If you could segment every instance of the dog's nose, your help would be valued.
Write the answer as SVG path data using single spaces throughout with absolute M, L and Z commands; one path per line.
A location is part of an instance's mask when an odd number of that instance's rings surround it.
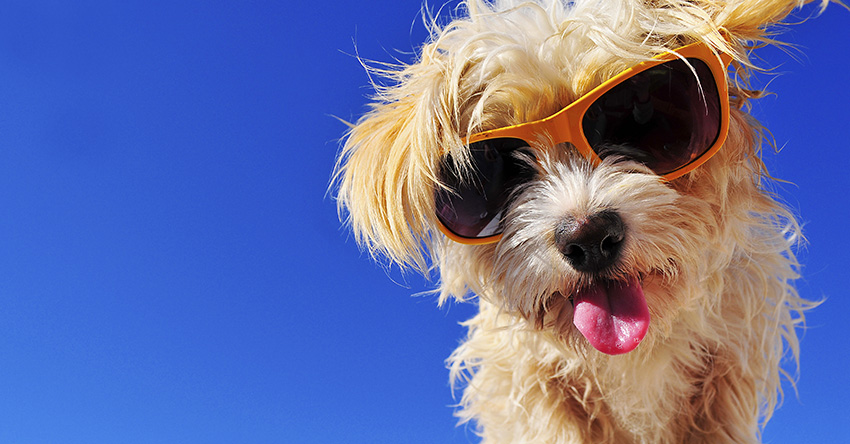
M 557 247 L 574 269 L 581 272 L 594 273 L 599 272 L 613 265 L 618 258 L 625 236 L 625 226 L 620 216 L 614 211 L 606 210 L 583 218 L 567 217 L 558 224 L 555 231 L 555 241 Z

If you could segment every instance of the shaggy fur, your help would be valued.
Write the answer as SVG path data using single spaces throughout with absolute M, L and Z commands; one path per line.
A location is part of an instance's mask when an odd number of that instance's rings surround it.
M 799 354 L 796 327 L 811 304 L 799 298 L 792 284 L 798 269 L 792 249 L 801 236 L 795 218 L 765 189 L 767 174 L 759 156 L 764 129 L 746 112 L 747 101 L 760 93 L 746 88 L 750 48 L 772 42 L 770 30 L 803 2 L 790 0 L 579 0 L 495 1 L 469 0 L 462 6 L 466 13 L 443 28 L 431 22 L 432 38 L 414 64 L 371 70 L 390 79 L 389 86 L 380 87 L 371 111 L 351 127 L 335 175 L 340 206 L 358 241 L 374 254 L 428 273 L 429 266 L 440 270 L 439 301 L 476 299 L 480 312 L 466 323 L 470 334 L 449 359 L 452 380 L 464 387 L 458 413 L 463 422 L 473 422 L 486 443 L 758 443 L 761 428 L 776 407 L 781 390 L 782 358 Z M 730 79 L 731 119 L 729 137 L 716 157 L 687 175 L 667 183 L 635 162 L 606 161 L 596 167 L 565 145 L 551 145 L 544 134 L 532 148 L 536 178 L 518 193 L 504 220 L 505 232 L 500 243 L 474 246 L 452 242 L 437 230 L 434 196 L 441 157 L 450 152 L 463 159 L 463 136 L 549 116 L 623 69 L 671 49 L 699 41 L 734 57 L 735 76 Z M 556 223 L 566 216 L 580 217 L 615 208 L 628 230 L 619 262 L 609 278 L 640 279 L 651 315 L 649 331 L 639 346 L 629 354 L 610 356 L 593 349 L 573 325 L 569 294 L 591 279 L 573 269 L 553 244 Z

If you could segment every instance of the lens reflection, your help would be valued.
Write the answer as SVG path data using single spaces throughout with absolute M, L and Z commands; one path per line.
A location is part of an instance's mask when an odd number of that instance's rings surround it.
M 469 148 L 469 168 L 465 168 L 451 156 L 445 156 L 440 169 L 440 180 L 449 189 L 440 189 L 436 192 L 435 199 L 437 216 L 444 226 L 457 235 L 466 238 L 482 238 L 500 234 L 502 230 L 502 212 L 516 186 L 528 181 L 533 174 L 531 168 L 517 153 L 528 147 L 528 143 L 520 139 L 512 138 L 499 138 L 472 143 Z

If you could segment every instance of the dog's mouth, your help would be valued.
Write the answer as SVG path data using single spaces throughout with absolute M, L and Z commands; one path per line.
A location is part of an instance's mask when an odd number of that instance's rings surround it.
M 573 324 L 594 348 L 603 353 L 614 355 L 626 353 L 635 349 L 646 335 L 650 319 L 649 311 L 640 281 L 636 276 L 626 281 L 600 281 L 574 292 L 570 298 L 574 306 Z

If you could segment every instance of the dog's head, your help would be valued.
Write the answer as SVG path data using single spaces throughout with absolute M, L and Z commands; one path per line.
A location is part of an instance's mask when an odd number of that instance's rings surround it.
M 441 300 L 473 294 L 576 347 L 591 346 L 610 355 L 630 351 L 643 340 L 651 317 L 656 338 L 671 334 L 675 320 L 692 312 L 710 311 L 714 302 L 704 296 L 723 285 L 718 271 L 728 267 L 733 257 L 757 248 L 787 248 L 785 241 L 772 238 L 777 217 L 787 216 L 759 186 L 764 173 L 758 154 L 762 128 L 743 111 L 747 99 L 758 93 L 745 88 L 750 47 L 769 41 L 768 29 L 801 3 L 784 0 L 703 1 L 671 0 L 534 1 L 504 0 L 493 4 L 472 0 L 465 3 L 467 14 L 444 27 L 433 25 L 432 41 L 424 46 L 417 63 L 378 71 L 392 81 L 380 89 L 371 111 L 351 127 L 336 172 L 339 202 L 358 241 L 374 253 L 425 271 L 432 263 L 440 270 Z

